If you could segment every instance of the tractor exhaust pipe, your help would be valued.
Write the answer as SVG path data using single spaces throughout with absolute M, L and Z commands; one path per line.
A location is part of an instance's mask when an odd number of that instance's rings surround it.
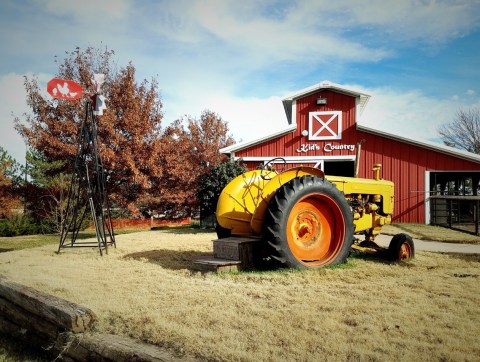
M 365 144 L 365 139 L 362 139 L 357 143 L 356 148 L 355 164 L 354 177 L 357 178 L 358 178 L 360 163 L 360 159 L 361 147 L 364 142 Z

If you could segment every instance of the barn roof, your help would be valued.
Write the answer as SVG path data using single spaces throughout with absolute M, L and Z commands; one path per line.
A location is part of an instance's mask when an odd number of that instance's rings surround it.
M 356 126 L 357 130 L 398 141 L 404 143 L 409 144 L 438 152 L 444 154 L 470 161 L 480 164 L 480 155 L 448 146 L 442 144 L 421 140 L 417 140 L 396 135 L 387 132 L 381 131 L 368 127 L 361 125 L 357 123 Z
M 353 90 L 332 82 L 325 80 L 315 85 L 305 88 L 287 96 L 283 99 L 283 103 L 287 118 L 289 124 L 292 124 L 292 106 L 294 101 L 296 100 L 325 89 L 352 96 L 359 99 L 359 111 L 361 115 L 368 102 L 370 95 L 357 91 Z

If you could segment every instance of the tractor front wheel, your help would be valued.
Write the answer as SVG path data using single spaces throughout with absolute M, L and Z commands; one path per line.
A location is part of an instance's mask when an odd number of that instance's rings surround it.
M 413 240 L 409 235 L 401 233 L 394 236 L 391 241 L 389 245 L 388 252 L 389 260 L 394 262 L 405 261 L 414 258 L 415 254 L 414 244 Z
M 309 175 L 293 179 L 279 188 L 277 192 L 270 202 L 265 216 L 264 231 L 264 238 L 272 248 L 272 257 L 287 267 L 306 268 L 315 268 L 333 264 L 343 263 L 349 254 L 353 239 L 354 224 L 351 210 L 343 194 L 330 182 L 322 178 Z

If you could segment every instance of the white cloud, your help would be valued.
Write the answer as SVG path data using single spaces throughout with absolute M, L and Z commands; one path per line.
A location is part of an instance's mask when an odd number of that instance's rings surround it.
M 284 60 L 323 61 L 325 57 L 341 59 L 362 60 L 377 60 L 387 56 L 388 52 L 381 49 L 370 48 L 334 33 L 325 26 L 317 27 L 323 20 L 320 12 L 316 13 L 317 21 L 311 22 L 312 12 L 307 18 L 302 20 L 294 16 L 287 15 L 279 19 L 265 16 L 268 6 L 262 7 L 245 6 L 238 2 L 233 3 L 210 1 L 207 6 L 198 6 L 193 10 L 198 17 L 201 26 L 226 43 L 233 45 L 252 59 L 261 60 L 260 63 L 270 63 Z M 302 10 L 310 5 L 302 2 L 298 5 Z M 295 14 L 299 10 L 289 9 Z
M 376 0 L 367 3 L 353 0 L 339 2 L 325 1 L 294 1 L 283 4 L 276 1 L 249 1 L 223 0 L 197 1 L 180 0 L 159 5 L 158 21 L 153 22 L 148 18 L 144 27 L 173 41 L 198 46 L 198 50 L 208 52 L 217 47 L 223 47 L 230 61 L 259 66 L 289 60 L 308 62 L 328 62 L 334 60 L 367 61 L 378 61 L 393 54 L 392 49 L 401 42 L 420 41 L 426 44 L 438 44 L 464 35 L 476 27 L 480 19 L 479 3 L 468 0 L 450 1 L 418 1 Z
M 213 110 L 222 116 L 223 120 L 228 122 L 230 130 L 237 142 L 242 141 L 254 140 L 260 137 L 274 133 L 276 131 L 286 128 L 288 125 L 284 109 L 282 104 L 281 97 L 273 96 L 265 99 L 257 98 L 238 98 L 219 96 L 211 99 L 207 101 L 211 108 Z
M 443 99 L 430 97 L 417 90 L 412 90 L 405 92 L 401 92 L 392 88 L 382 87 L 384 88 L 366 89 L 364 87 L 364 92 L 371 95 L 371 98 L 362 117 L 362 123 L 366 126 L 397 135 L 418 140 L 433 140 L 439 137 L 438 132 L 439 126 L 453 121 L 458 110 L 468 108 L 479 102 L 479 98 L 471 102 L 455 97 L 448 99 Z
M 306 9 L 312 14 L 322 13 L 325 18 L 330 18 L 332 26 L 345 29 L 359 28 L 365 30 L 370 30 L 372 36 L 377 33 L 380 37 L 395 41 L 413 39 L 419 39 L 427 43 L 445 42 L 451 39 L 461 37 L 477 26 L 480 16 L 478 9 L 479 5 L 478 1 L 463 0 L 449 1 L 445 0 L 433 1 L 423 1 L 409 0 L 405 1 L 391 0 L 373 0 L 366 2 L 353 0 L 338 2 L 331 2 L 327 1 L 313 2 L 317 5 L 305 4 Z
M 0 39 L 3 61 L 2 68 L 9 67 L 8 71 L 18 71 L 18 67 L 22 67 L 20 71 L 41 72 L 55 71 L 54 57 L 59 56 L 58 60 L 62 62 L 65 52 L 74 51 L 77 46 L 83 48 L 90 46 L 99 47 L 107 46 L 111 49 L 120 49 L 127 47 L 132 40 L 127 28 L 130 24 L 129 10 L 130 0 L 97 1 L 93 0 L 80 1 L 36 0 L 0 4 L 0 11 L 5 13 L 1 23 Z
M 229 93 L 211 89 L 205 92 L 198 92 L 193 89 L 190 89 L 181 91 L 181 97 L 173 95 L 163 100 L 165 114 L 164 125 L 168 124 L 172 121 L 186 115 L 198 118 L 204 110 L 208 110 L 213 111 L 220 115 L 224 121 L 228 122 L 230 132 L 234 137 L 236 141 L 241 141 L 252 140 L 257 138 L 285 128 L 288 125 L 280 96 L 273 96 L 265 98 L 247 97 L 237 97 Z
M 14 118 L 18 117 L 21 121 L 24 120 L 24 114 L 30 114 L 31 111 L 26 102 L 26 93 L 24 85 L 24 75 L 14 73 L 10 73 L 0 77 L 0 145 L 13 157 L 20 162 L 25 158 L 26 147 L 23 139 L 14 128 Z M 44 97 L 48 97 L 46 90 L 46 84 L 53 76 L 43 73 L 36 75 L 41 92 Z M 35 75 L 29 74 L 25 75 L 30 79 Z
M 0 77 L 0 146 L 7 150 L 10 155 L 18 161 L 22 161 L 25 156 L 25 143 L 21 137 L 14 128 L 14 117 L 16 116 L 20 117 L 27 110 L 26 99 L 26 93 L 23 85 L 24 79 L 21 75 L 11 73 Z

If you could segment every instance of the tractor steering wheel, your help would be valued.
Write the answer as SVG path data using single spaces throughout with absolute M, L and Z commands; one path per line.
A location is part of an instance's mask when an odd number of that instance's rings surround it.
M 280 157 L 275 157 L 264 164 L 261 169 L 267 171 L 273 171 L 278 174 L 278 173 L 282 173 L 285 171 L 286 165 L 286 161 L 284 158 Z M 277 172 L 274 168 L 273 166 L 276 160 L 278 160 L 282 161 L 282 168 L 280 172 Z M 262 179 L 266 180 L 270 180 L 272 179 L 262 174 L 261 175 Z

